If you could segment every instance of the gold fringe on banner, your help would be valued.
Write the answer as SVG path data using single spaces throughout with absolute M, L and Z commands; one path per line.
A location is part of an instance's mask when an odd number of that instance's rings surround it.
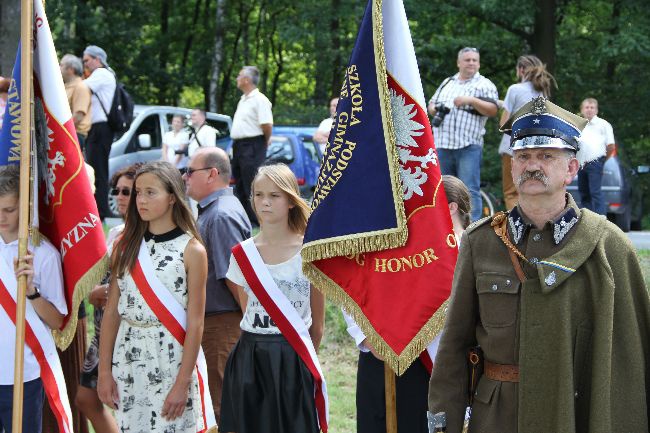
M 360 327 L 373 347 L 383 359 L 398 376 L 403 374 L 406 370 L 419 356 L 443 329 L 448 304 L 448 300 L 443 303 L 400 354 L 396 353 L 375 330 L 371 323 L 353 299 L 335 282 L 313 264 L 303 262 L 303 272 L 316 288 L 350 315 Z
M 404 246 L 408 239 L 407 219 L 405 213 L 401 180 L 399 172 L 399 157 L 397 149 L 387 78 L 386 61 L 384 50 L 383 24 L 381 0 L 375 0 L 373 7 L 373 32 L 376 72 L 383 127 L 385 134 L 385 143 L 394 207 L 397 223 L 396 227 L 388 229 L 329 238 L 305 243 L 302 252 L 303 259 L 309 262 L 333 257 L 358 254 L 396 248 Z
M 76 333 L 78 318 L 78 311 L 81 303 L 94 287 L 103 279 L 107 272 L 109 262 L 108 258 L 105 254 L 101 259 L 86 272 L 77 282 L 75 286 L 72 304 L 71 316 L 63 330 L 53 330 L 52 333 L 57 347 L 62 351 L 66 349 L 70 344 Z

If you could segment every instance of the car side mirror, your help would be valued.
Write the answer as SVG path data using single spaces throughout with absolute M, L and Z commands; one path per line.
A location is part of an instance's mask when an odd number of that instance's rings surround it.
M 148 134 L 140 134 L 139 136 L 138 134 L 138 139 L 139 147 L 142 149 L 150 149 L 151 147 L 151 136 Z
M 639 174 L 645 174 L 650 173 L 650 166 L 641 165 L 636 168 L 636 172 Z

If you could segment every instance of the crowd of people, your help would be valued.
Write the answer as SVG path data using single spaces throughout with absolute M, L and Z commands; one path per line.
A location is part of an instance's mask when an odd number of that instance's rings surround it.
M 321 424 L 317 393 L 318 350 L 324 331 L 324 297 L 302 273 L 300 252 L 310 208 L 300 196 L 297 179 L 285 164 L 263 165 L 273 125 L 272 104 L 257 88 L 260 73 L 253 65 L 241 68 L 236 83 L 242 94 L 232 123 L 233 159 L 216 145 L 215 131 L 206 122 L 205 112 L 197 107 L 191 113 L 192 133 L 184 129 L 184 119 L 176 115 L 163 139 L 162 160 L 123 168 L 108 181 L 108 156 L 114 134 L 106 122 L 117 82 L 103 49 L 89 45 L 81 58 L 65 54 L 60 65 L 81 149 L 94 170 L 97 204 L 101 218 L 109 215 L 107 196 L 112 193 L 124 222 L 110 231 L 106 241 L 111 260 L 110 271 L 87 297 L 94 308 L 94 334 L 86 351 L 85 328 L 77 334 L 77 345 L 59 355 L 77 359 L 65 373 L 77 431 L 87 431 L 86 416 L 97 433 L 217 431 L 245 433 L 278 432 L 318 432 Z M 499 100 L 496 86 L 480 73 L 480 52 L 468 46 L 457 53 L 458 73 L 444 80 L 428 104 L 449 209 L 460 254 L 432 375 L 417 361 L 397 381 L 398 432 L 426 433 L 444 412 L 448 431 L 460 432 L 466 423 L 470 432 L 595 431 L 647 432 L 648 340 L 650 305 L 635 251 L 622 233 L 605 219 L 600 184 L 604 161 L 615 142 L 610 124 L 598 117 L 598 101 L 588 97 L 581 105 L 582 118 L 547 101 L 555 81 L 537 57 L 525 54 L 516 62 L 517 83 L 508 88 L 504 102 Z M 31 245 L 24 264 L 14 267 L 18 234 L 18 168 L 0 167 L 0 258 L 14 274 L 0 273 L 1 281 L 27 275 L 29 306 L 48 329 L 57 329 L 66 315 L 60 259 L 52 244 Z M 383 362 L 355 322 L 346 316 L 349 333 L 359 349 L 356 396 L 358 432 L 385 432 Z M 486 122 L 500 111 L 503 136 L 500 147 L 507 212 L 480 220 L 480 170 Z M 33 352 L 25 350 L 25 432 L 38 432 L 49 422 L 43 418 L 43 386 Z M 0 431 L 11 432 L 11 368 L 0 370 Z M 474 384 L 466 366 L 468 349 L 479 347 L 484 373 Z M 330 116 L 322 122 L 313 140 L 325 147 L 335 117 L 338 98 L 330 100 Z M 305 337 L 306 350 L 299 350 L 282 329 L 286 321 Z M 565 188 L 578 174 L 584 209 L 578 207 Z M 13 341 L 8 333 L 1 348 L 13 354 Z M 610 389 L 626 390 L 626 397 L 614 396 Z M 304 357 L 306 352 L 313 354 L 310 367 Z

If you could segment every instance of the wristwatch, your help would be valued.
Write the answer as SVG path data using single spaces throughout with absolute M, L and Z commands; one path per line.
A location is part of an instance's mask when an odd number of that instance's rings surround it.
M 42 296 L 41 295 L 39 288 L 35 286 L 34 289 L 34 293 L 31 295 L 26 295 L 27 299 L 32 300 L 34 300 Z

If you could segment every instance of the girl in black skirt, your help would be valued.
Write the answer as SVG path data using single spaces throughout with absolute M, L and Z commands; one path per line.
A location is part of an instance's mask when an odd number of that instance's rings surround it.
M 240 303 L 244 308 L 244 315 L 241 323 L 242 335 L 229 357 L 225 370 L 223 387 L 220 432 L 253 433 L 318 433 L 319 429 L 314 397 L 314 379 L 307 367 L 278 328 L 250 288 L 236 260 L 231 255 L 230 266 L 226 276 L 228 285 L 238 294 Z M 252 205 L 260 224 L 260 233 L 252 239 L 266 267 L 280 290 L 288 299 L 307 326 L 314 346 L 317 351 L 323 334 L 324 318 L 324 296 L 313 288 L 302 272 L 300 252 L 309 209 L 300 196 L 296 178 L 286 165 L 278 164 L 260 168 L 253 182 Z

